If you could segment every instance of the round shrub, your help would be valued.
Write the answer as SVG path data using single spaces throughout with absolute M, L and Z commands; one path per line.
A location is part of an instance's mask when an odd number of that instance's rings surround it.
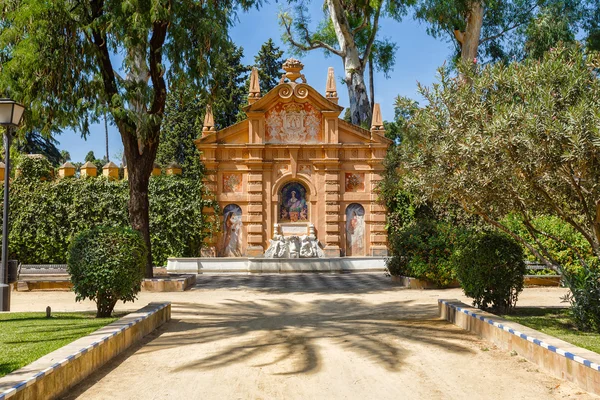
M 523 277 L 526 270 L 523 251 L 519 244 L 509 237 L 499 233 L 487 233 L 474 237 L 472 241 L 468 242 L 457 252 L 455 261 L 457 275 L 466 296 L 474 299 L 472 304 L 484 310 L 490 309 L 496 312 L 508 312 L 515 306 L 519 294 L 523 288 Z
M 69 247 L 68 262 L 68 269 L 76 296 L 77 301 L 88 299 L 95 301 L 97 305 L 97 317 L 106 317 L 110 316 L 117 301 L 135 301 L 137 293 L 141 290 L 141 283 L 144 277 L 144 269 L 147 250 L 141 235 L 130 228 L 99 226 L 77 234 Z
M 429 280 L 440 287 L 448 286 L 456 279 L 452 256 L 458 244 L 463 241 L 467 233 L 460 228 L 445 222 L 423 220 L 413 222 L 401 229 L 390 234 L 390 241 L 392 257 L 388 259 L 387 267 L 391 275 L 400 275 Z

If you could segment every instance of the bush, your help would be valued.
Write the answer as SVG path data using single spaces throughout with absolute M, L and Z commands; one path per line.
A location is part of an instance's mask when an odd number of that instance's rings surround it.
M 591 269 L 584 266 L 578 271 L 564 271 L 563 278 L 570 289 L 570 293 L 565 296 L 565 300 L 571 302 L 571 312 L 577 328 L 583 331 L 593 331 L 600 332 L 600 271 L 597 269 Z
M 391 275 L 397 275 L 409 276 L 419 279 L 426 279 L 441 287 L 449 286 L 456 278 L 453 262 L 453 254 L 458 245 L 468 236 L 468 232 L 449 223 L 429 220 L 420 220 L 413 222 L 390 235 L 390 244 L 392 257 L 387 261 L 387 267 Z
M 129 194 L 127 181 L 112 181 L 102 176 L 84 179 L 77 178 L 52 181 L 41 181 L 37 179 L 27 179 L 17 178 L 10 188 L 11 203 L 10 212 L 11 226 L 9 244 L 11 254 L 23 263 L 38 264 L 66 263 L 69 244 L 77 233 L 95 226 L 129 226 L 127 206 Z M 216 201 L 207 198 L 205 187 L 198 179 L 162 175 L 151 178 L 149 188 L 151 242 L 154 265 L 165 265 L 167 257 L 199 257 L 204 237 L 217 229 L 218 224 L 201 211 L 206 207 L 217 207 Z
M 110 317 L 117 301 L 135 301 L 137 293 L 141 290 L 141 283 L 144 277 L 144 269 L 147 250 L 141 235 L 136 231 L 129 228 L 99 226 L 77 234 L 69 247 L 68 269 L 76 296 L 77 301 L 88 299 L 95 301 L 97 305 L 97 317 Z
M 508 236 L 496 232 L 481 234 L 465 244 L 463 248 L 458 251 L 455 258 L 457 276 L 466 296 L 474 299 L 472 304 L 484 310 L 490 309 L 495 312 L 504 313 L 509 312 L 515 306 L 519 294 L 523 289 L 523 278 L 526 270 L 526 266 L 523 260 L 524 254 L 521 246 Z
M 597 260 L 593 253 L 591 248 L 585 238 L 570 225 L 558 217 L 549 215 L 541 215 L 531 219 L 532 223 L 535 228 L 552 236 L 560 239 L 560 241 L 554 240 L 542 235 L 538 235 L 537 239 L 560 266 L 563 271 L 570 271 L 577 272 L 581 270 L 582 265 L 580 261 L 579 256 L 583 258 L 588 265 L 593 265 L 597 263 Z M 502 222 L 513 232 L 519 235 L 536 248 L 540 249 L 535 240 L 526 229 L 523 223 L 517 215 L 513 214 L 509 214 Z M 531 253 L 528 249 L 524 249 L 526 258 L 530 261 L 538 261 L 536 256 Z

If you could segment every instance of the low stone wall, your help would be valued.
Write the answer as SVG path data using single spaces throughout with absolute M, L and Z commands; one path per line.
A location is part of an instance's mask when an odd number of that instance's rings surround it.
M 11 398 L 17 400 L 24 399 L 49 399 L 57 397 L 76 384 L 80 382 L 99 368 L 161 325 L 170 320 L 171 316 L 171 303 L 150 303 L 149 305 L 63 347 L 10 374 L 0 378 L 0 400 Z
M 326 272 L 335 273 L 369 271 L 367 272 L 385 272 L 385 257 L 347 257 L 279 259 L 246 257 L 242 258 L 207 258 L 168 258 L 167 270 L 170 273 L 218 273 L 222 272 L 245 273 L 287 273 L 310 272 Z
M 409 289 L 440 289 L 440 286 L 430 281 L 411 277 L 401 276 L 391 276 L 392 281 L 408 288 Z M 454 281 L 449 285 L 444 288 L 459 288 L 461 284 L 457 281 Z
M 145 279 L 142 283 L 142 291 L 149 292 L 175 292 L 187 290 L 196 284 L 196 274 L 187 274 L 185 275 L 180 275 L 160 277 L 149 279 Z
M 506 351 L 515 351 L 521 356 L 538 365 L 541 370 L 553 376 L 573 382 L 585 390 L 600 395 L 600 355 L 594 352 L 579 347 L 511 321 L 508 321 L 497 316 L 468 306 L 456 300 L 440 300 L 438 304 L 440 317 L 493 343 Z
M 141 286 L 141 291 L 148 292 L 175 292 L 187 290 L 196 284 L 196 274 L 190 274 L 170 276 L 159 277 L 151 279 L 144 279 Z M 33 280 L 31 281 L 20 281 L 11 285 L 11 290 L 24 292 L 31 291 L 71 291 L 74 285 L 68 280 L 57 280 L 43 281 Z
M 555 287 L 560 286 L 561 280 L 562 279 L 561 275 L 524 275 L 524 286 L 546 286 Z

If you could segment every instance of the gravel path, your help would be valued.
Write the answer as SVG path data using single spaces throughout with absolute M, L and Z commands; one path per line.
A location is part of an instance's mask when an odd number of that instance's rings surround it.
M 119 310 L 138 308 L 149 301 L 172 300 L 172 321 L 114 360 L 68 394 L 67 399 L 360 399 L 598 399 L 571 384 L 540 373 L 535 365 L 517 356 L 513 356 L 437 318 L 437 298 L 457 298 L 465 301 L 460 290 L 407 290 L 394 285 L 385 276 L 372 274 L 334 275 L 200 276 L 196 288 L 186 293 L 143 293 L 135 304 L 119 304 Z M 51 304 L 53 310 L 94 309 L 93 302 L 75 303 L 73 294 L 64 292 L 42 293 L 14 293 L 13 311 L 42 309 Z M 518 304 L 558 306 L 565 289 L 526 289 Z

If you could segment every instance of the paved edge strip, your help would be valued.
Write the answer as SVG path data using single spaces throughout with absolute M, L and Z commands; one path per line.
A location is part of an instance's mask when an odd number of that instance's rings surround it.
M 4 400 L 12 397 L 26 388 L 33 386 L 49 375 L 62 368 L 66 367 L 75 360 L 94 349 L 106 344 L 133 327 L 138 325 L 152 316 L 164 310 L 167 312 L 166 321 L 170 320 L 170 316 L 171 302 L 165 302 L 163 303 L 150 303 L 145 307 L 131 314 L 143 313 L 142 315 L 123 325 L 121 321 L 128 318 L 128 315 L 100 329 L 110 328 L 114 324 L 114 329 L 88 345 L 70 354 L 63 359 L 25 379 L 0 393 L 0 400 Z M 74 385 L 93 372 L 92 370 L 82 378 L 74 382 L 65 383 L 63 390 Z M 133 341 L 130 344 L 114 354 L 111 358 L 115 357 L 138 340 L 142 339 L 144 335 Z M 163 324 L 159 323 L 149 329 L 152 331 Z M 5 378 L 10 377 L 11 373 L 2 377 Z M 49 394 L 49 398 L 56 396 Z M 71 344 L 67 344 L 63 348 L 68 346 Z M 95 334 L 92 332 L 89 336 Z M 76 340 L 87 338 L 85 337 Z M 60 351 L 61 348 L 55 351 Z
M 471 311 L 473 308 L 457 300 L 449 300 L 439 299 L 440 308 L 440 316 L 445 319 L 464 329 L 464 327 L 457 323 L 455 318 L 450 319 L 447 313 L 443 313 L 443 306 L 464 314 L 474 319 L 509 334 L 509 338 L 505 339 L 498 335 L 493 335 L 493 337 L 489 337 L 480 330 L 475 329 L 470 325 L 466 330 L 476 333 L 485 339 L 498 339 L 503 341 L 502 347 L 508 348 L 512 348 L 511 337 L 515 337 L 542 349 L 542 351 L 554 353 L 562 358 L 579 364 L 588 369 L 596 375 L 591 382 L 585 375 L 584 377 L 576 376 L 578 371 L 574 371 L 565 364 L 565 368 L 569 371 L 561 371 L 558 375 L 556 370 L 550 370 L 547 366 L 542 364 L 536 357 L 526 357 L 526 358 L 544 368 L 560 378 L 569 380 L 576 383 L 583 388 L 596 394 L 600 394 L 600 365 L 597 363 L 548 343 L 535 337 L 531 336 L 512 328 L 506 324 L 505 320 L 492 314 L 486 313 L 488 316 Z M 493 317 L 503 321 L 503 323 L 497 322 Z M 520 324 L 511 322 L 509 323 L 520 326 Z M 586 351 L 574 345 L 571 346 Z M 536 332 L 534 329 L 527 328 Z M 525 357 L 525 354 L 519 354 Z

